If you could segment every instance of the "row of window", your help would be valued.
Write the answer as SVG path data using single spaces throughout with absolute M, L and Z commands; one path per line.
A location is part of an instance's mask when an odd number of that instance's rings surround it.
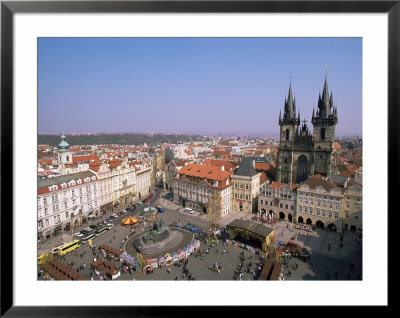
M 326 216 L 327 214 L 325 210 L 316 209 L 316 215 L 318 216 L 332 218 L 333 215 L 335 220 L 339 219 L 339 213 L 335 212 L 334 215 L 332 211 L 328 211 L 328 216 Z M 299 212 L 312 215 L 313 213 L 313 208 L 311 207 L 305 207 L 299 206 Z
M 247 194 L 243 195 L 242 193 L 238 194 L 239 193 L 234 193 L 235 200 L 236 199 L 244 199 L 248 201 L 249 199 L 249 195 Z
M 287 204 L 283 205 L 285 204 L 280 203 L 279 206 L 280 208 L 288 210 L 289 209 L 289 205 Z M 273 201 L 267 201 L 265 200 L 265 205 L 273 206 Z M 294 206 L 292 205 L 290 205 L 290 210 L 294 211 Z M 264 200 L 260 200 L 261 205 L 263 205 L 264 204 Z
M 284 199 L 292 199 L 292 195 L 288 194 L 283 194 L 279 193 L 279 195 L 277 197 Z M 266 196 L 272 197 L 273 195 L 275 198 L 275 194 L 274 194 L 270 192 L 264 192 L 263 195 Z
M 249 185 L 247 182 L 245 185 L 242 183 L 240 183 L 234 182 L 234 188 L 240 189 L 244 189 L 248 190 L 249 189 Z
M 54 213 L 60 211 L 59 205 L 57 204 L 58 205 L 54 205 L 52 211 Z M 45 216 L 49 214 L 49 210 L 46 206 L 44 209 L 44 214 Z M 91 203 L 88 203 L 88 209 L 94 208 L 93 207 L 93 202 L 89 202 Z M 64 202 L 64 206 L 63 207 L 64 209 L 68 208 L 68 202 Z M 73 202 L 72 206 L 74 206 L 76 205 L 76 201 L 74 199 Z M 95 201 L 94 204 L 95 207 L 97 207 L 97 201 Z M 66 216 L 68 219 L 68 212 L 66 212 Z M 38 210 L 39 212 L 41 211 L 39 210 Z

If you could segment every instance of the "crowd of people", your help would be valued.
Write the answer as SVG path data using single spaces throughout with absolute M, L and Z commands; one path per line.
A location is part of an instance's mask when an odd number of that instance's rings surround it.
M 267 224 L 272 225 L 276 223 L 280 219 L 278 219 L 274 217 L 259 216 L 257 215 L 252 217 L 252 221 L 256 222 L 260 222 L 264 224 Z
M 303 230 L 308 232 L 312 232 L 313 230 L 312 226 L 307 224 L 298 224 L 294 225 L 294 228 L 298 230 Z

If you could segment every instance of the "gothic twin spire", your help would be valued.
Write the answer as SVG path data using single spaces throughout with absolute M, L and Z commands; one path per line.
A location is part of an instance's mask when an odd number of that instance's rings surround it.
M 333 97 L 332 93 L 329 95 L 327 80 L 327 76 L 325 76 L 325 81 L 322 96 L 319 94 L 318 102 L 318 106 L 317 113 L 313 109 L 312 118 L 316 118 L 327 119 L 331 116 L 337 117 L 337 107 L 333 107 Z M 279 121 L 296 121 L 296 102 L 292 92 L 291 81 L 290 83 L 288 97 L 285 97 L 284 114 L 282 119 L 280 111 Z M 300 112 L 299 110 L 297 120 L 300 124 Z
M 327 83 L 327 79 L 325 76 L 325 81 L 322 96 L 319 94 L 318 102 L 317 117 L 322 118 L 328 118 L 332 115 L 336 117 L 337 117 L 337 108 L 333 106 L 333 100 L 332 91 L 330 95 L 329 94 L 328 85 Z M 313 112 L 313 117 L 315 117 L 314 114 Z
M 285 96 L 284 115 L 283 120 L 286 121 L 296 121 L 296 101 L 294 97 L 293 96 L 291 84 L 290 82 L 288 97 L 287 96 L 287 100 Z M 297 120 L 300 121 L 300 113 L 299 111 Z M 281 116 L 281 112 L 279 118 L 280 120 L 282 120 Z

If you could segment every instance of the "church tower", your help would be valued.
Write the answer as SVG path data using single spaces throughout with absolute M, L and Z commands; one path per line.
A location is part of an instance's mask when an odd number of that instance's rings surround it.
M 318 106 L 316 114 L 313 109 L 312 121 L 313 127 L 313 144 L 314 142 L 313 160 L 314 164 L 312 174 L 320 174 L 325 176 L 329 176 L 337 174 L 337 155 L 334 149 L 335 127 L 338 122 L 337 109 L 334 105 L 332 92 L 329 96 L 327 78 L 325 75 L 325 81 L 322 96 L 319 93 L 318 102 Z
M 338 156 L 334 148 L 335 131 L 335 127 L 338 122 L 337 109 L 334 105 L 333 100 L 333 95 L 329 93 L 326 75 L 322 96 L 319 94 L 317 112 L 313 111 L 312 116 L 313 132 L 312 136 L 306 123 L 307 121 L 303 119 L 303 124 L 300 128 L 300 111 L 296 119 L 296 103 L 293 97 L 291 85 L 290 84 L 288 97 L 285 100 L 284 115 L 279 114 L 280 136 L 280 142 L 278 147 L 277 162 L 277 170 L 276 181 L 286 183 L 300 183 L 315 174 L 320 174 L 328 177 L 338 174 Z
M 69 149 L 69 145 L 66 141 L 66 137 L 64 133 L 62 133 L 61 137 L 61 141 L 57 150 L 56 150 L 58 158 L 58 162 L 60 165 L 71 164 L 73 163 L 72 157 L 72 153 Z
M 280 143 L 278 149 L 278 162 L 277 180 L 284 182 L 291 182 L 293 170 L 293 164 L 292 166 L 293 157 L 290 150 L 294 147 L 298 134 L 298 128 L 300 124 L 300 112 L 296 119 L 296 102 L 292 92 L 291 82 L 290 84 L 287 100 L 285 97 L 284 111 L 283 118 L 281 115 L 281 111 L 279 116 L 280 134 Z

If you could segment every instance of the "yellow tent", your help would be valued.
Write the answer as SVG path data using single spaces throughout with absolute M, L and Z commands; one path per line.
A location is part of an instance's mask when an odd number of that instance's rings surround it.
M 123 219 L 121 223 L 124 225 L 130 225 L 134 224 L 138 222 L 138 219 L 135 217 L 129 217 L 125 219 Z
M 46 263 L 52 259 L 52 255 L 48 253 L 44 253 L 46 254 L 41 254 L 38 258 L 38 264 L 40 265 Z

